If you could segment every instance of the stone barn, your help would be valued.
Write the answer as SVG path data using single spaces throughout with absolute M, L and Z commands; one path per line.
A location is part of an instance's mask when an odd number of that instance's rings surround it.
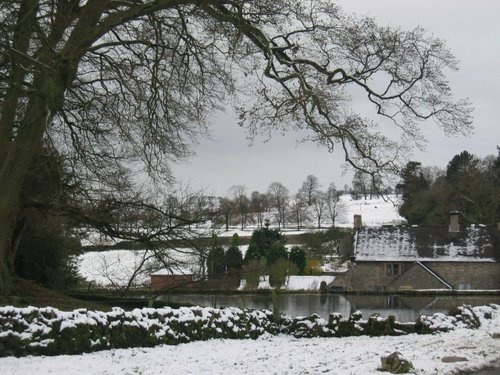
M 356 233 L 354 255 L 350 263 L 350 268 L 339 288 L 354 291 L 385 291 L 394 292 L 408 290 L 500 290 L 500 266 L 499 231 L 497 227 L 475 226 L 459 227 L 457 218 L 452 217 L 450 227 L 392 227 L 362 228 Z

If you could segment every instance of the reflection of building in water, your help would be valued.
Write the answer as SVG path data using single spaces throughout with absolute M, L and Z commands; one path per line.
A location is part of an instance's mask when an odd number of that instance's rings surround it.
M 292 316 L 307 316 L 316 313 L 326 320 L 331 313 L 339 313 L 346 318 L 356 311 L 360 311 L 365 319 L 376 312 L 385 317 L 393 314 L 400 322 L 414 321 L 421 315 L 431 315 L 437 312 L 447 313 L 450 309 L 463 304 L 483 305 L 494 303 L 500 304 L 500 296 L 454 296 L 432 297 L 389 295 L 350 295 L 330 294 L 326 295 L 312 294 L 280 294 L 277 298 L 267 294 L 241 294 L 237 295 L 211 294 L 173 294 L 169 296 L 163 296 L 162 300 L 184 304 L 214 307 L 226 307 L 233 306 L 241 308 L 266 309 L 273 311 L 275 302 L 279 303 L 279 312 Z
M 288 315 L 295 316 L 307 316 L 316 313 L 325 319 L 328 319 L 329 314 L 334 312 L 339 313 L 346 317 L 350 316 L 351 308 L 350 302 L 343 296 L 336 294 L 323 295 L 313 294 L 297 294 L 295 295 L 282 295 L 280 307 L 280 311 Z
M 465 304 L 469 304 L 474 306 L 485 305 L 492 303 L 500 303 L 500 297 L 496 296 L 421 296 L 399 295 L 346 295 L 351 305 L 351 312 L 357 311 L 361 311 L 364 318 L 368 318 L 372 314 L 377 313 L 384 317 L 391 315 L 395 316 L 397 320 L 404 322 L 409 321 L 414 321 L 421 315 L 431 315 L 438 312 L 447 313 L 458 306 Z
M 386 291 L 393 292 L 409 290 L 461 290 L 465 289 L 482 290 L 500 289 L 500 233 L 497 226 L 481 226 L 459 227 L 457 213 L 451 213 L 449 227 L 394 227 L 362 228 L 357 232 L 354 253 L 350 263 L 349 271 L 343 277 L 338 277 L 329 287 L 335 290 L 368 291 Z

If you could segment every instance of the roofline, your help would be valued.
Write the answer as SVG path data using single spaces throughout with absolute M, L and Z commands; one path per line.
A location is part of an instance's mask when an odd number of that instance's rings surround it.
M 429 263 L 429 262 L 446 263 L 489 263 L 487 264 L 494 263 L 499 263 L 500 261 L 492 258 L 487 258 L 483 259 L 477 258 L 469 259 L 463 260 L 465 259 L 455 260 L 451 259 L 429 258 L 422 258 L 404 259 L 398 258 L 376 259 L 359 259 L 354 257 L 353 261 L 356 263 L 364 262 L 365 263 L 385 263 L 389 262 L 406 263 L 424 262 Z

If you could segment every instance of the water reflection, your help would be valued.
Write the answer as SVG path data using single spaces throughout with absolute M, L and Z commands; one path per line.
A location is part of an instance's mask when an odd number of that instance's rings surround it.
M 352 295 L 330 294 L 326 295 L 312 294 L 280 294 L 274 298 L 270 295 L 257 294 L 253 295 L 247 294 L 233 295 L 197 294 L 161 296 L 159 300 L 203 306 L 218 307 L 235 306 L 241 308 L 269 309 L 273 310 L 275 304 L 279 307 L 279 311 L 291 316 L 305 316 L 315 313 L 326 319 L 333 312 L 341 313 L 345 318 L 355 311 L 361 311 L 365 318 L 374 313 L 378 313 L 385 317 L 393 315 L 401 322 L 415 321 L 421 315 L 428 315 L 438 312 L 446 313 L 451 309 L 462 304 L 481 305 L 492 303 L 500 304 L 500 296 L 412 296 L 390 295 Z

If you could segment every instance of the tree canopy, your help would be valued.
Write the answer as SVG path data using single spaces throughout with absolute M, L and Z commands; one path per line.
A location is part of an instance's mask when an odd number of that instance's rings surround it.
M 457 61 L 440 39 L 428 35 L 420 28 L 406 31 L 377 25 L 373 19 L 348 16 L 331 1 L 241 0 L 237 1 L 151 0 L 14 0 L 1 2 L 0 15 L 0 221 L 4 224 L 0 230 L 0 291 L 6 293 L 10 288 L 10 263 L 19 194 L 31 162 L 38 152 L 42 139 L 52 143 L 65 162 L 82 179 L 82 198 L 95 198 L 95 193 L 116 194 L 127 182 L 119 177 L 135 163 L 148 174 L 169 179 L 168 161 L 188 157 L 197 138 L 204 135 L 210 113 L 223 106 L 227 98 L 231 98 L 243 124 L 253 133 L 275 129 L 306 128 L 311 131 L 310 139 L 332 149 L 338 146 L 343 150 L 346 162 L 371 174 L 396 170 L 409 145 L 422 142 L 417 122 L 432 117 L 447 134 L 468 133 L 471 128 L 471 106 L 467 100 L 454 100 L 444 70 L 457 68 Z M 391 120 L 397 132 L 382 131 L 377 123 L 364 118 L 349 107 L 350 87 L 360 89 L 381 116 Z
M 397 186 L 401 191 L 403 201 L 398 212 L 411 224 L 448 225 L 450 211 L 459 211 L 462 223 L 493 225 L 499 221 L 500 193 L 500 180 L 499 175 L 500 153 L 496 156 L 491 155 L 481 159 L 464 150 L 452 158 L 448 164 L 446 170 L 439 173 L 425 173 L 429 168 L 422 168 L 421 163 L 413 161 L 408 163 L 401 176 L 403 181 Z

